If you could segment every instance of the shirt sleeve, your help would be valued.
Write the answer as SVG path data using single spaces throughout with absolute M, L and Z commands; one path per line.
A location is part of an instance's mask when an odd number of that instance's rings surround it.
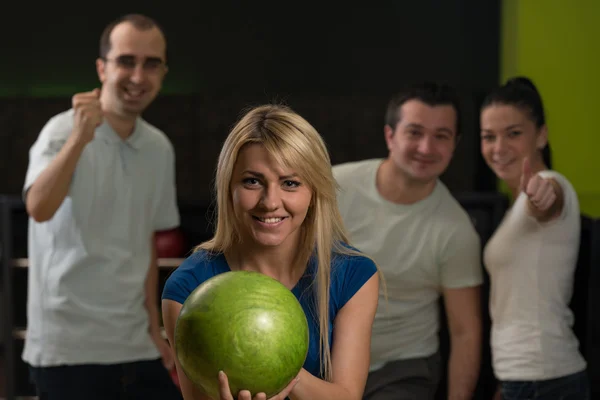
M 470 287 L 480 285 L 483 281 L 483 267 L 481 261 L 481 243 L 480 238 L 475 229 L 469 221 L 458 225 L 452 233 L 442 250 L 440 262 L 440 273 L 442 286 L 446 288 L 455 288 Z
M 169 142 L 165 166 L 166 169 L 162 183 L 161 189 L 158 193 L 160 200 L 154 219 L 154 229 L 157 231 L 171 229 L 180 225 L 180 216 L 177 204 L 176 177 L 175 164 L 175 153 L 171 144 Z
M 24 200 L 28 190 L 33 184 L 38 177 L 48 166 L 54 159 L 63 147 L 71 133 L 72 127 L 72 120 L 68 118 L 66 114 L 62 114 L 52 118 L 45 124 L 34 143 L 29 150 L 29 159 L 22 194 Z
M 342 308 L 363 286 L 377 271 L 377 268 L 375 264 L 370 258 L 362 256 L 350 256 L 345 260 L 346 265 L 342 269 L 338 269 L 339 272 L 343 273 L 341 288 L 338 303 L 338 309 Z
M 195 253 L 185 259 L 183 263 L 176 269 L 173 272 L 166 281 L 163 288 L 162 297 L 163 300 L 172 300 L 177 302 L 183 304 L 189 295 L 204 281 L 198 277 L 198 271 L 201 271 L 201 262 L 197 254 L 199 253 Z

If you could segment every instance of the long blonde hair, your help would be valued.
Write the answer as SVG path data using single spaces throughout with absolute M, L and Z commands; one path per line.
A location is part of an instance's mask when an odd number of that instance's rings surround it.
M 241 118 L 231 131 L 224 144 L 218 159 L 215 184 L 217 199 L 217 218 L 214 238 L 197 246 L 196 250 L 224 253 L 230 251 L 242 240 L 233 209 L 230 185 L 235 164 L 240 150 L 245 146 L 251 144 L 262 144 L 281 166 L 291 168 L 302 177 L 312 191 L 311 204 L 301 228 L 299 256 L 299 263 L 308 264 L 312 257 L 316 257 L 317 267 L 317 277 L 315 286 L 317 314 L 319 320 L 321 373 L 325 380 L 331 381 L 332 375 L 329 336 L 329 298 L 331 263 L 332 253 L 350 255 L 365 255 L 348 248 L 349 242 L 337 204 L 337 184 L 333 176 L 329 154 L 325 143 L 314 127 L 288 107 L 280 105 L 263 105 L 252 109 Z

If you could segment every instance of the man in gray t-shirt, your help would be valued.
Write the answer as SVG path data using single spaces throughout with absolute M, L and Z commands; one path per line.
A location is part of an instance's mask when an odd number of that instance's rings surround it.
M 451 338 L 451 353 L 449 363 L 449 399 L 471 399 L 479 374 L 481 337 L 480 288 L 482 273 L 480 240 L 469 217 L 439 178 L 450 162 L 459 134 L 459 108 L 456 96 L 450 88 L 432 84 L 422 84 L 400 93 L 390 101 L 384 129 L 389 155 L 386 159 L 373 159 L 346 163 L 334 167 L 334 174 L 340 186 L 339 205 L 352 244 L 374 258 L 384 274 L 387 299 L 382 292 L 374 325 L 371 349 L 371 367 L 364 395 L 365 400 L 412 399 L 427 400 L 435 398 L 442 368 L 439 352 L 439 298 L 443 295 Z
M 23 359 L 29 366 L 40 399 L 87 400 L 124 398 L 125 393 L 132 398 L 171 400 L 182 398 L 167 370 L 173 366 L 172 352 L 161 334 L 158 295 L 158 270 L 154 244 L 154 232 L 178 227 L 180 220 L 176 202 L 175 177 L 175 157 L 172 145 L 165 134 L 142 119 L 139 114 L 153 101 L 160 89 L 166 70 L 166 42 L 163 34 L 154 21 L 142 15 L 130 15 L 109 24 L 101 38 L 100 56 L 96 64 L 102 88 L 74 95 L 72 108 L 52 117 L 43 128 L 30 150 L 28 167 L 23 191 L 27 209 L 30 216 L 28 238 L 29 257 L 28 324 Z

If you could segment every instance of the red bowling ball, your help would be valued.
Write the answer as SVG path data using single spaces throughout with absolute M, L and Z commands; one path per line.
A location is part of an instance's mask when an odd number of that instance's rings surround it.
M 179 228 L 155 232 L 155 244 L 158 258 L 176 258 L 183 257 L 186 250 L 186 245 L 185 238 L 182 232 Z

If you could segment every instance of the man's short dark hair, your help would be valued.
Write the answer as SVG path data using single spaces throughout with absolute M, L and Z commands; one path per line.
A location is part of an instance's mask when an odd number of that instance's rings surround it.
M 156 27 L 161 33 L 165 37 L 164 29 L 153 19 L 147 16 L 140 14 L 128 14 L 118 18 L 107 25 L 103 31 L 100 38 L 99 54 L 100 58 L 105 59 L 111 48 L 111 44 L 110 37 L 115 27 L 120 24 L 125 22 L 129 22 L 136 28 L 143 31 L 152 29 Z
M 391 98 L 388 104 L 385 119 L 385 124 L 389 126 L 394 130 L 401 118 L 400 109 L 403 104 L 411 100 L 418 100 L 430 106 L 436 106 L 449 105 L 454 108 L 456 116 L 456 136 L 460 135 L 461 129 L 460 122 L 461 118 L 459 97 L 457 91 L 452 87 L 446 84 L 430 82 L 425 82 L 409 86 L 399 92 Z

